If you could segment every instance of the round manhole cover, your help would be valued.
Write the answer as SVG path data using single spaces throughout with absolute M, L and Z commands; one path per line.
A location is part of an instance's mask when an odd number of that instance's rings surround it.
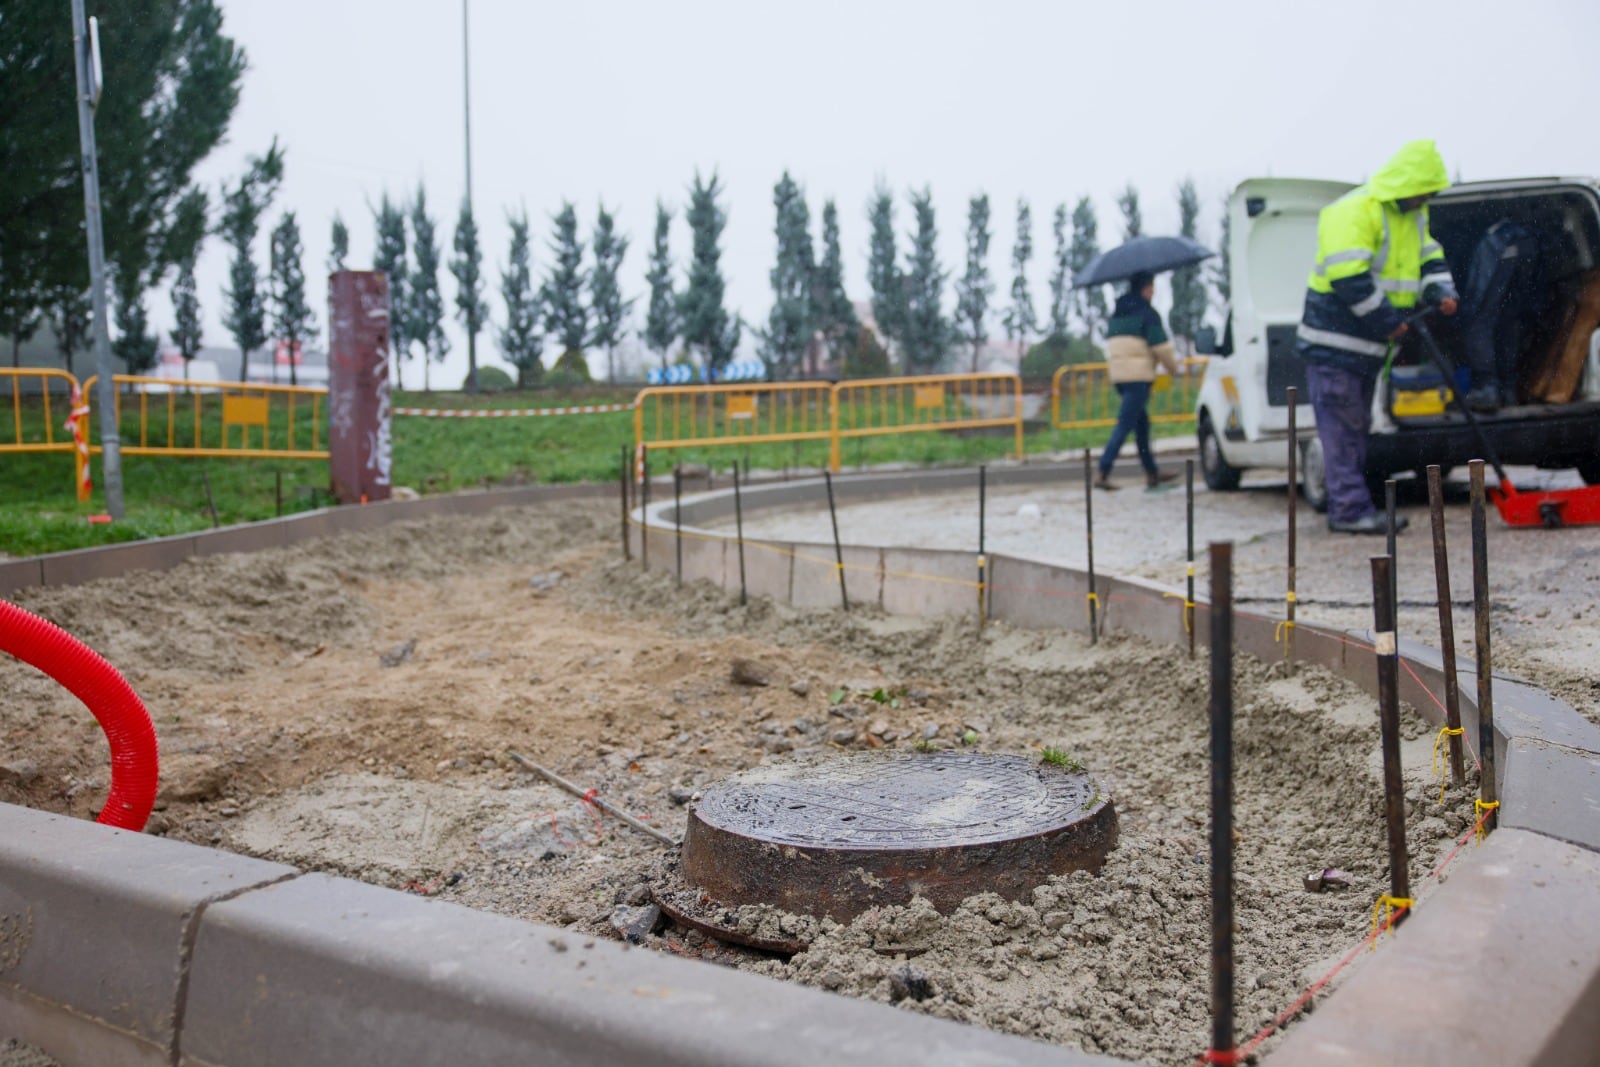
M 786 910 L 847 919 L 874 905 L 905 903 L 918 894 L 945 912 L 970 895 L 990 890 L 1017 900 L 1053 875 L 1083 869 L 1098 871 L 1116 840 L 1116 818 L 1111 799 L 1089 774 L 1016 756 L 948 752 L 863 753 L 766 766 L 738 775 L 707 790 L 690 814 L 681 863 L 684 879 L 725 905 L 770 903 Z

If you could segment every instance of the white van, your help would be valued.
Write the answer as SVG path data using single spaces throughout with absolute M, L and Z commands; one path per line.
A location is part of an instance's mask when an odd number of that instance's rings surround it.
M 1591 321 L 1600 286 L 1600 188 L 1595 180 L 1548 178 L 1465 183 L 1449 187 L 1430 203 L 1431 227 L 1465 296 L 1467 271 L 1479 241 L 1498 221 L 1514 220 L 1537 234 L 1539 284 L 1527 307 L 1512 308 L 1528 322 L 1516 361 L 1523 386 L 1514 403 L 1477 417 L 1502 463 L 1578 470 L 1588 484 L 1600 483 L 1600 332 Z M 1355 186 L 1346 183 L 1295 179 L 1251 179 L 1238 186 L 1229 203 L 1232 306 L 1220 345 L 1210 336 L 1199 338 L 1198 350 L 1213 356 L 1196 402 L 1201 471 L 1212 490 L 1235 490 L 1246 469 L 1287 467 L 1287 388 L 1297 386 L 1296 423 L 1304 499 L 1320 510 L 1327 505 L 1323 469 L 1303 364 L 1294 352 L 1309 272 L 1316 257 L 1319 211 Z M 1414 334 L 1397 348 L 1392 367 L 1376 388 L 1367 467 L 1368 482 L 1375 486 L 1398 472 L 1419 472 L 1432 463 L 1447 469 L 1483 455 L 1483 448 L 1453 401 L 1466 378 L 1444 379 Z M 1465 367 L 1458 317 L 1433 320 L 1433 332 L 1449 358 Z M 1551 387 L 1551 360 L 1564 356 L 1563 384 Z M 1584 360 L 1580 374 L 1571 361 Z

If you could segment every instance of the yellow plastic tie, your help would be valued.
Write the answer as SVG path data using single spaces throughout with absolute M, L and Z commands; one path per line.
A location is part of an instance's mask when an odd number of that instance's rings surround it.
M 1485 839 L 1487 835 L 1485 814 L 1499 808 L 1500 801 L 1486 802 L 1479 798 L 1475 798 L 1474 807 L 1477 820 L 1475 827 L 1476 838 L 1480 842 Z
M 1446 792 L 1445 770 L 1440 767 L 1440 750 L 1447 736 L 1458 737 L 1464 735 L 1464 728 L 1460 727 L 1451 729 L 1447 726 L 1441 728 L 1437 735 L 1433 748 L 1432 761 L 1433 773 L 1441 777 L 1440 804 L 1444 803 Z
M 1294 590 L 1290 590 L 1286 592 L 1286 602 L 1289 604 L 1293 604 L 1297 603 L 1297 598 Z
M 1095 592 L 1088 592 L 1086 595 L 1086 607 L 1091 625 L 1093 625 L 1095 620 L 1095 612 L 1099 604 L 1099 598 Z
M 1186 575 L 1189 578 L 1194 578 L 1196 575 L 1196 570 L 1194 564 L 1191 562 L 1187 564 Z
M 1374 906 L 1371 927 L 1373 938 L 1371 949 L 1376 950 L 1376 936 L 1380 929 L 1380 912 L 1383 930 L 1393 930 L 1391 918 L 1399 912 L 1412 908 L 1415 903 L 1414 898 L 1395 897 L 1388 894 L 1384 894 L 1379 897 Z
M 1274 637 L 1275 643 L 1285 641 L 1286 635 L 1297 625 L 1294 621 L 1287 618 L 1278 622 L 1275 628 Z M 1292 589 L 1286 592 L 1286 603 L 1293 606 L 1297 601 L 1296 594 Z M 1286 656 L 1288 651 L 1286 646 L 1285 651 Z

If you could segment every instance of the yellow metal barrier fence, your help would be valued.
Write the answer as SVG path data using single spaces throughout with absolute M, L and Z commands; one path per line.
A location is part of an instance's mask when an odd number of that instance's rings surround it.
M 79 441 L 88 441 L 87 427 L 80 422 L 74 431 L 74 420 L 86 413 L 86 397 L 74 376 L 64 371 L 40 368 L 0 368 L 0 382 L 9 382 L 8 387 L 2 386 L 11 396 L 13 411 L 0 435 L 0 453 L 34 453 L 65 452 L 74 454 L 75 482 L 79 488 L 79 500 L 87 499 L 87 481 L 85 477 L 88 449 L 79 445 Z
M 326 388 L 241 383 L 203 382 L 115 374 L 115 416 L 123 455 L 304 459 L 328 459 L 323 424 Z M 91 396 L 97 376 L 84 381 L 84 396 Z
M 1052 426 L 1056 429 L 1111 427 L 1116 423 L 1120 398 L 1108 376 L 1106 363 L 1067 364 L 1057 370 L 1052 380 L 1051 391 Z M 1201 385 L 1208 361 L 1206 357 L 1191 357 L 1181 361 L 1180 375 L 1158 377 L 1151 395 L 1148 411 L 1152 423 L 1184 423 L 1193 421 L 1196 395 Z
M 1022 387 L 1020 378 L 1012 374 L 990 373 L 854 380 L 837 383 L 811 382 L 650 387 L 637 394 L 634 413 L 636 452 L 645 448 L 688 448 L 782 442 L 828 441 L 830 469 L 841 469 L 841 440 L 876 435 L 1013 426 L 1018 457 L 1023 453 Z

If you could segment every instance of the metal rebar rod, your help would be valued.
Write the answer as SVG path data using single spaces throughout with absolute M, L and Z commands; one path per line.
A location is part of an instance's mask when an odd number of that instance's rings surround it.
M 627 825 L 669 846 L 676 847 L 681 843 L 676 839 L 617 808 L 595 794 L 593 790 L 585 790 L 551 771 L 535 763 L 513 750 L 507 750 L 507 756 L 525 768 L 549 781 L 553 784 L 612 816 Z
M 1084 472 L 1085 507 L 1088 591 L 1087 598 L 1091 644 L 1097 643 L 1098 629 L 1098 601 L 1094 563 L 1093 538 L 1093 468 L 1090 450 L 1085 448 L 1083 455 Z
M 1186 597 L 1184 606 L 1189 655 L 1193 659 L 1196 649 L 1195 578 L 1194 529 L 1194 459 L 1187 459 L 1185 463 L 1186 485 Z
M 1483 461 L 1475 459 L 1469 463 L 1471 483 L 1471 529 L 1474 595 L 1475 646 L 1477 679 L 1478 753 L 1480 764 L 1480 801 L 1486 805 L 1498 805 L 1498 793 L 1495 772 L 1495 740 L 1494 735 L 1491 642 L 1486 520 L 1486 502 Z M 1493 830 L 1497 822 L 1495 810 L 1491 808 L 1484 819 L 1484 830 Z
M 1397 483 L 1393 478 L 1385 480 L 1384 487 L 1386 527 L 1386 549 L 1391 562 L 1389 571 L 1390 577 L 1390 590 L 1391 602 L 1397 607 L 1399 602 L 1397 584 L 1398 561 L 1397 552 L 1398 519 L 1397 514 Z
M 1286 613 L 1284 656 L 1291 661 L 1294 657 L 1297 571 L 1297 512 L 1298 492 L 1297 479 L 1298 445 L 1296 424 L 1297 390 L 1293 385 L 1286 389 L 1288 444 L 1287 538 Z
M 681 587 L 683 578 L 682 555 L 682 519 L 681 488 L 682 484 L 681 465 L 674 464 L 673 473 L 674 495 L 674 523 L 676 566 L 676 584 Z
M 1400 756 L 1398 697 L 1398 660 L 1395 631 L 1395 605 L 1392 582 L 1393 559 L 1387 555 L 1370 558 L 1375 619 L 1374 630 L 1374 648 L 1376 657 L 1388 849 L 1390 869 L 1390 896 L 1401 901 L 1410 899 L 1409 862 L 1405 832 L 1405 804 Z M 1399 923 L 1408 912 L 1403 910 L 1394 922 Z
M 987 563 L 985 551 L 986 543 L 986 465 L 980 465 L 978 470 L 979 476 L 979 526 L 977 566 L 978 619 L 980 628 L 986 624 L 987 614 Z
M 641 509 L 641 560 L 643 569 L 648 571 L 649 519 L 651 500 L 651 489 L 649 475 L 648 447 L 641 444 L 639 450 L 639 456 L 642 504 Z
M 625 561 L 631 560 L 631 549 L 629 539 L 629 495 L 628 491 L 629 473 L 629 447 L 625 444 L 620 447 L 621 465 L 619 469 L 619 480 L 621 515 L 621 536 L 623 553 Z
M 1233 827 L 1233 702 L 1232 683 L 1233 629 L 1232 542 L 1211 543 L 1209 550 L 1210 578 L 1210 760 L 1211 844 L 1212 1051 L 1226 1053 L 1234 1050 L 1234 972 Z
M 1439 614 L 1440 644 L 1445 685 L 1445 713 L 1452 782 L 1459 787 L 1464 783 L 1463 747 L 1460 719 L 1459 692 L 1447 548 L 1441 467 L 1435 464 L 1427 466 L 1427 475 Z
M 735 462 L 733 469 L 733 486 L 736 509 L 736 536 L 738 552 L 740 583 L 740 605 L 745 605 L 747 601 L 745 546 L 742 523 L 742 492 L 739 465 Z
M 836 567 L 840 588 L 842 608 L 845 612 L 849 612 L 849 606 L 838 524 L 831 472 L 825 469 L 824 474 L 836 559 Z

